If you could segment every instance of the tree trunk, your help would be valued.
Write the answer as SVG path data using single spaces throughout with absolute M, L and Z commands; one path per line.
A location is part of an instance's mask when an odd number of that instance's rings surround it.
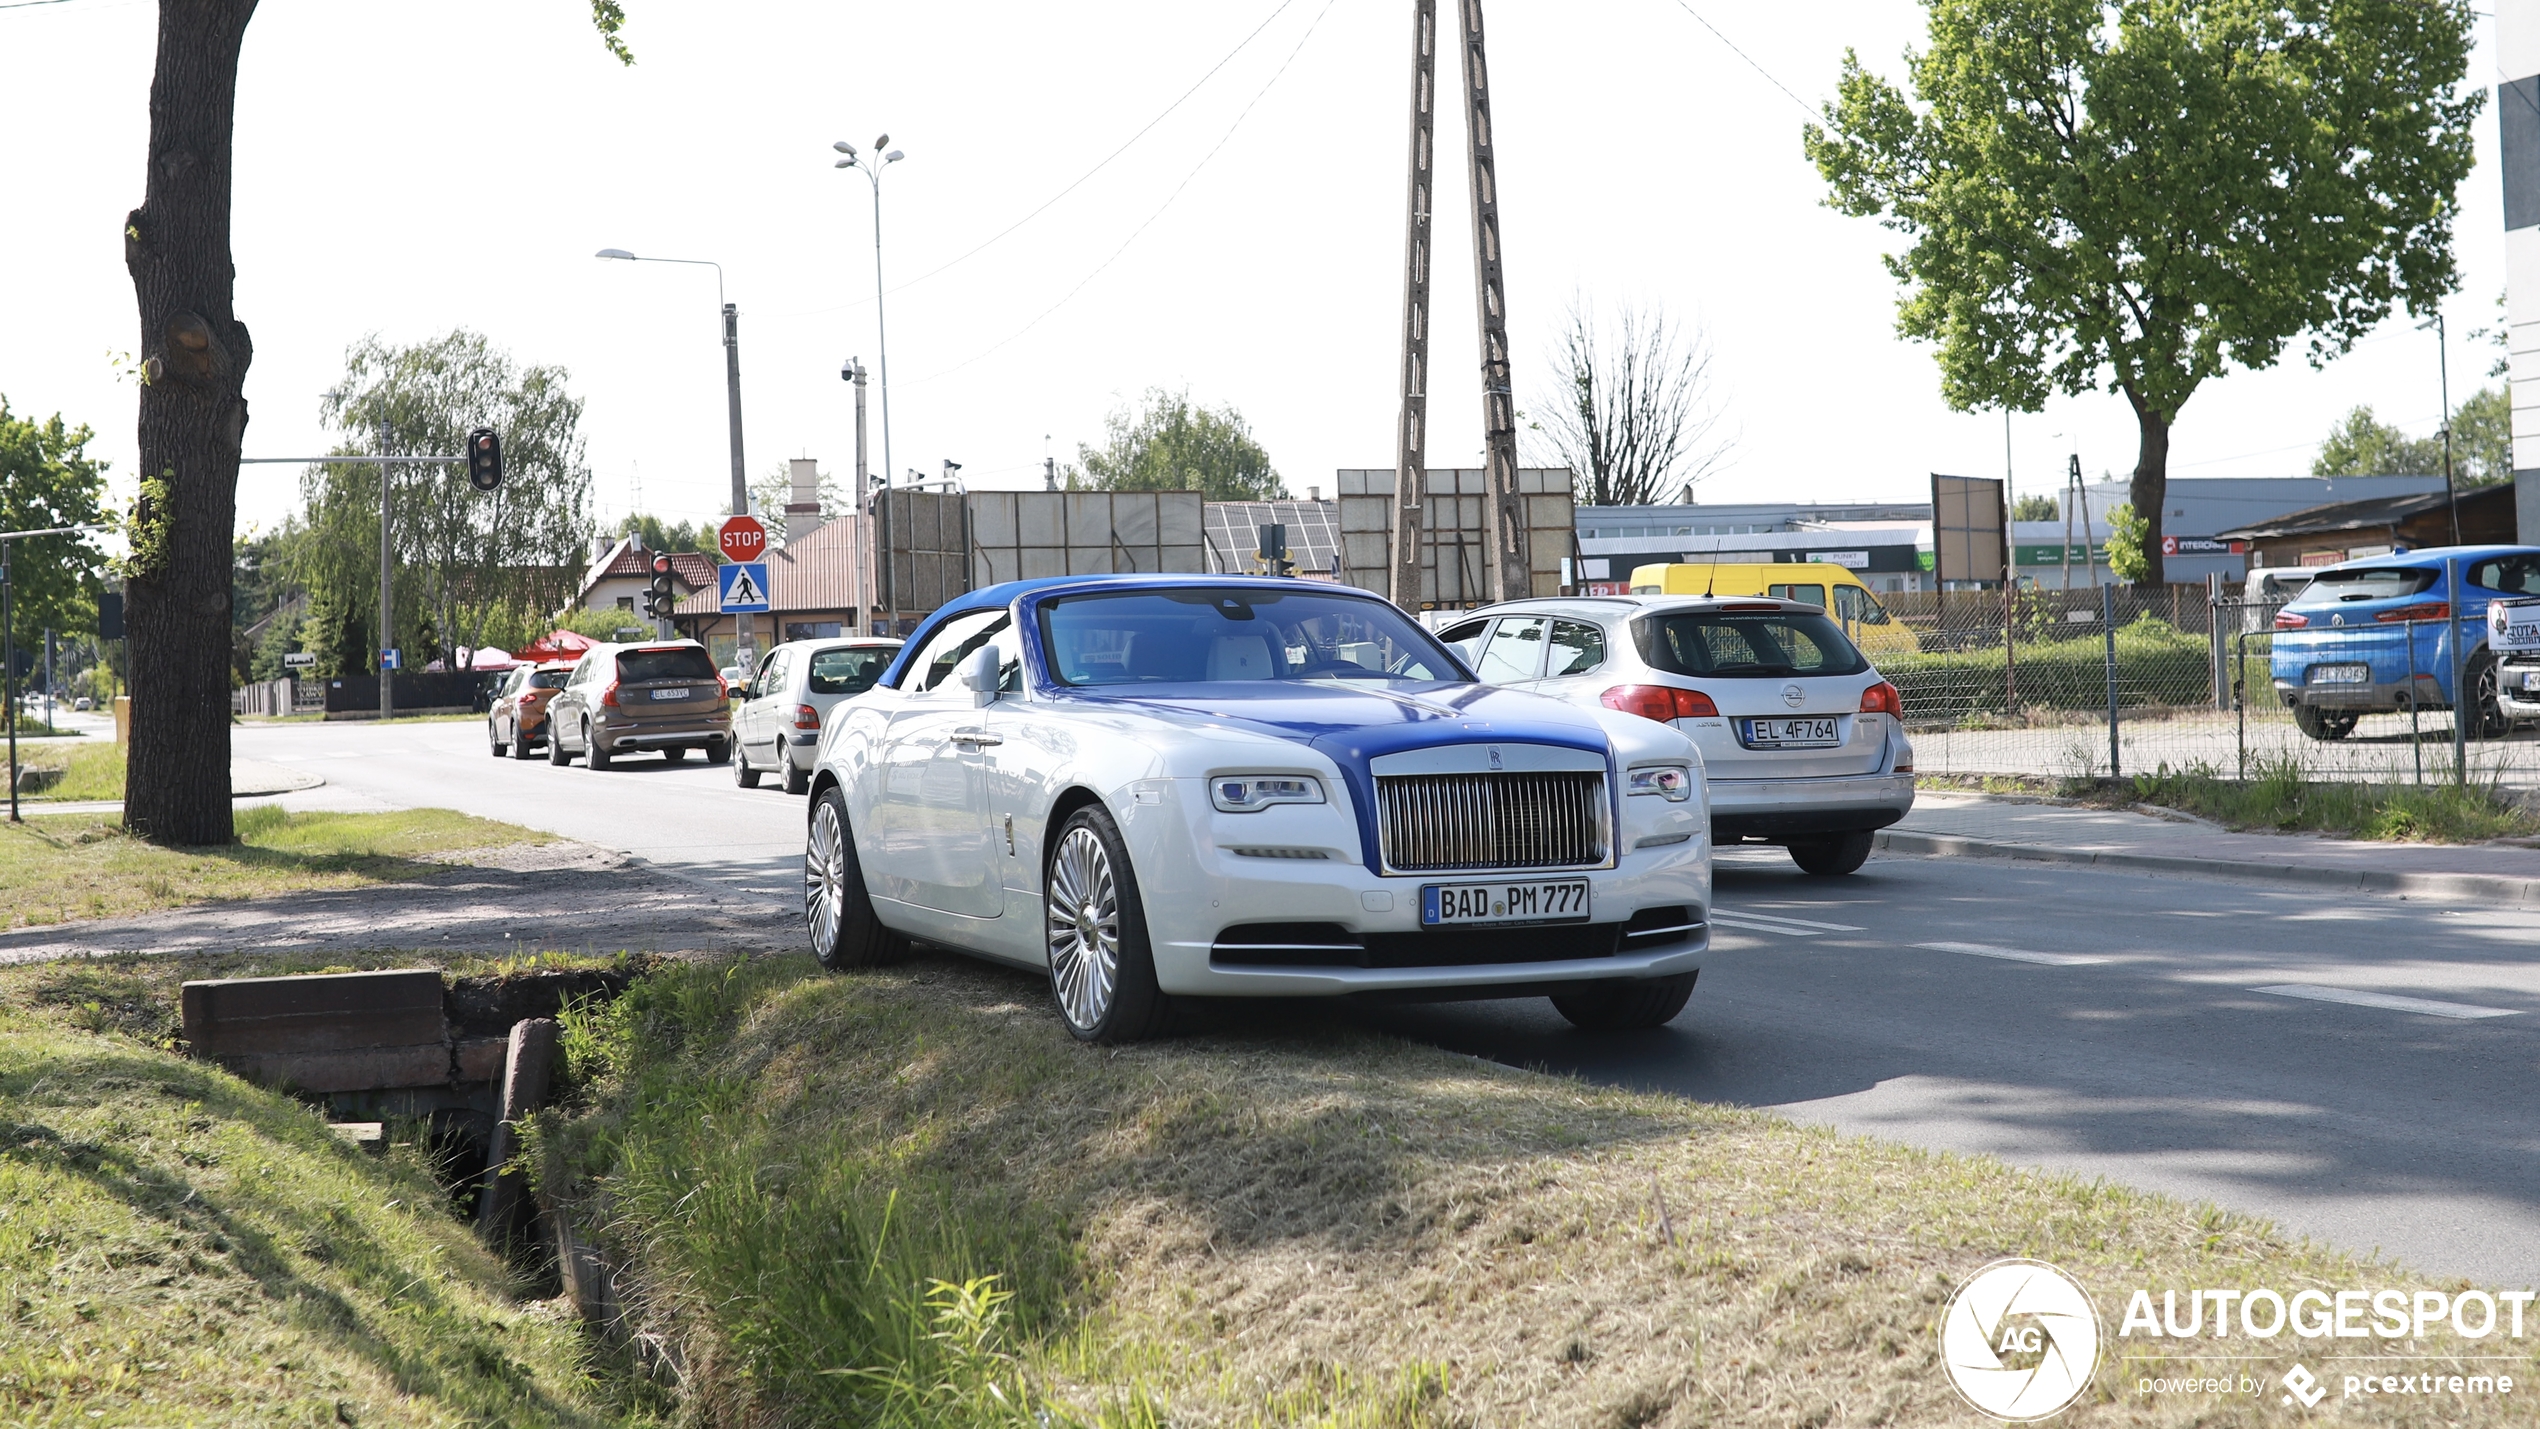
M 2130 482 L 2129 499 L 2135 513 L 2143 522 L 2144 558 L 2147 566 L 2142 584 L 2155 587 L 2166 583 L 2162 548 L 2166 497 L 2166 475 L 2171 419 L 2129 391 L 2127 395 L 2134 408 L 2139 422 L 2139 460 Z
M 144 382 L 139 401 L 139 470 L 143 482 L 126 591 L 132 709 L 125 826 L 154 842 L 188 846 L 233 841 L 229 778 L 229 679 L 232 537 L 238 462 L 247 414 L 242 384 L 253 354 L 249 334 L 232 312 L 234 275 L 230 247 L 233 121 L 239 54 L 255 0 L 161 0 L 144 203 L 127 217 L 124 252 L 137 297 Z

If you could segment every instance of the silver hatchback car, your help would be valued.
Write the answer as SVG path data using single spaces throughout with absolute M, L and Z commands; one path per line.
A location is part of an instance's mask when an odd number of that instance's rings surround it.
M 1485 681 L 1660 720 L 1691 736 L 1704 759 L 1715 846 L 1745 842 L 1782 845 L 1804 872 L 1826 875 L 1853 873 L 1867 859 L 1876 830 L 1901 820 L 1914 803 L 1913 749 L 1904 732 L 1899 694 L 1819 606 L 1747 597 L 1613 596 L 1529 600 L 1485 608 L 1440 630 Z

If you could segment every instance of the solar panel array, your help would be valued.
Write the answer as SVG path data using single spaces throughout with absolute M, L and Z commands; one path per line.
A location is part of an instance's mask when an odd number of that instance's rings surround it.
M 1299 575 L 1335 576 L 1340 554 L 1340 531 L 1335 501 L 1212 501 L 1204 507 L 1207 569 L 1213 573 L 1263 574 L 1270 568 L 1259 557 L 1259 526 L 1275 524 L 1284 526 L 1288 558 Z

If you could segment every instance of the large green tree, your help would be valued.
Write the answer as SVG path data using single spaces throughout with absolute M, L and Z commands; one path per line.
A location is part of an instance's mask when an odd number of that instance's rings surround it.
M 0 397 L 0 532 L 102 525 L 104 521 L 105 464 L 85 454 L 93 433 L 85 426 L 69 427 L 58 413 L 45 421 L 16 417 Z M 12 632 L 22 653 L 40 647 L 41 631 L 92 632 L 105 560 L 92 533 L 31 537 L 9 542 Z
M 1905 56 L 1912 97 L 1847 55 L 1836 99 L 1803 139 L 1840 212 L 1881 218 L 1913 242 L 1887 262 L 1902 286 L 1899 330 L 1937 345 L 1943 397 L 1954 407 L 2035 410 L 2050 392 L 2119 391 L 2134 409 L 2140 433 L 2130 503 L 2146 519 L 2147 581 L 2162 582 L 2161 527 L 2172 424 L 2199 385 L 2234 365 L 2262 369 L 2305 334 L 2315 365 L 2343 352 L 2400 304 L 2423 314 L 2457 283 L 2450 235 L 2484 92 L 2462 90 L 2473 13 L 2467 0 L 1929 0 L 1929 49 Z
M 1080 466 L 1067 474 L 1069 487 L 1127 491 L 1197 490 L 1210 501 L 1279 499 L 1286 491 L 1267 454 L 1233 405 L 1210 409 L 1193 404 L 1188 393 L 1150 388 L 1138 410 L 1115 409 L 1107 419 L 1104 445 L 1079 447 Z
M 254 346 L 233 308 L 235 265 L 230 243 L 234 120 L 239 59 L 256 0 L 160 0 L 143 201 L 122 225 L 123 252 L 136 295 L 141 377 L 138 428 L 140 494 L 128 525 L 127 618 L 134 716 L 127 768 L 126 827 L 158 843 L 215 845 L 234 839 L 229 788 L 230 582 L 237 471 L 248 415 L 243 389 Z M 617 36 L 624 17 L 618 0 L 591 0 L 594 23 L 611 51 L 632 62 Z
M 2441 432 L 2413 438 L 2398 427 L 2379 422 L 2372 407 L 2360 404 L 2341 419 L 2322 443 L 2311 468 L 2314 476 L 2442 475 L 2445 452 Z M 2510 402 L 2504 387 L 2486 387 L 2462 402 L 2453 414 L 2452 475 L 2462 488 L 2488 485 L 2511 479 Z

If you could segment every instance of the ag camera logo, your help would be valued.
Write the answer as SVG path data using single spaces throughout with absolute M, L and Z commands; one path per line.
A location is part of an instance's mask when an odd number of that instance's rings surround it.
M 2100 1328 L 2094 1305 L 2077 1282 L 2053 1265 L 2031 1259 L 2006 1259 L 1987 1265 L 1955 1291 L 1944 1313 L 1940 1332 L 1943 1362 L 1953 1387 L 1970 1406 L 1991 1417 L 2012 1423 L 2048 1418 L 2069 1406 L 2091 1382 L 2099 1358 Z

